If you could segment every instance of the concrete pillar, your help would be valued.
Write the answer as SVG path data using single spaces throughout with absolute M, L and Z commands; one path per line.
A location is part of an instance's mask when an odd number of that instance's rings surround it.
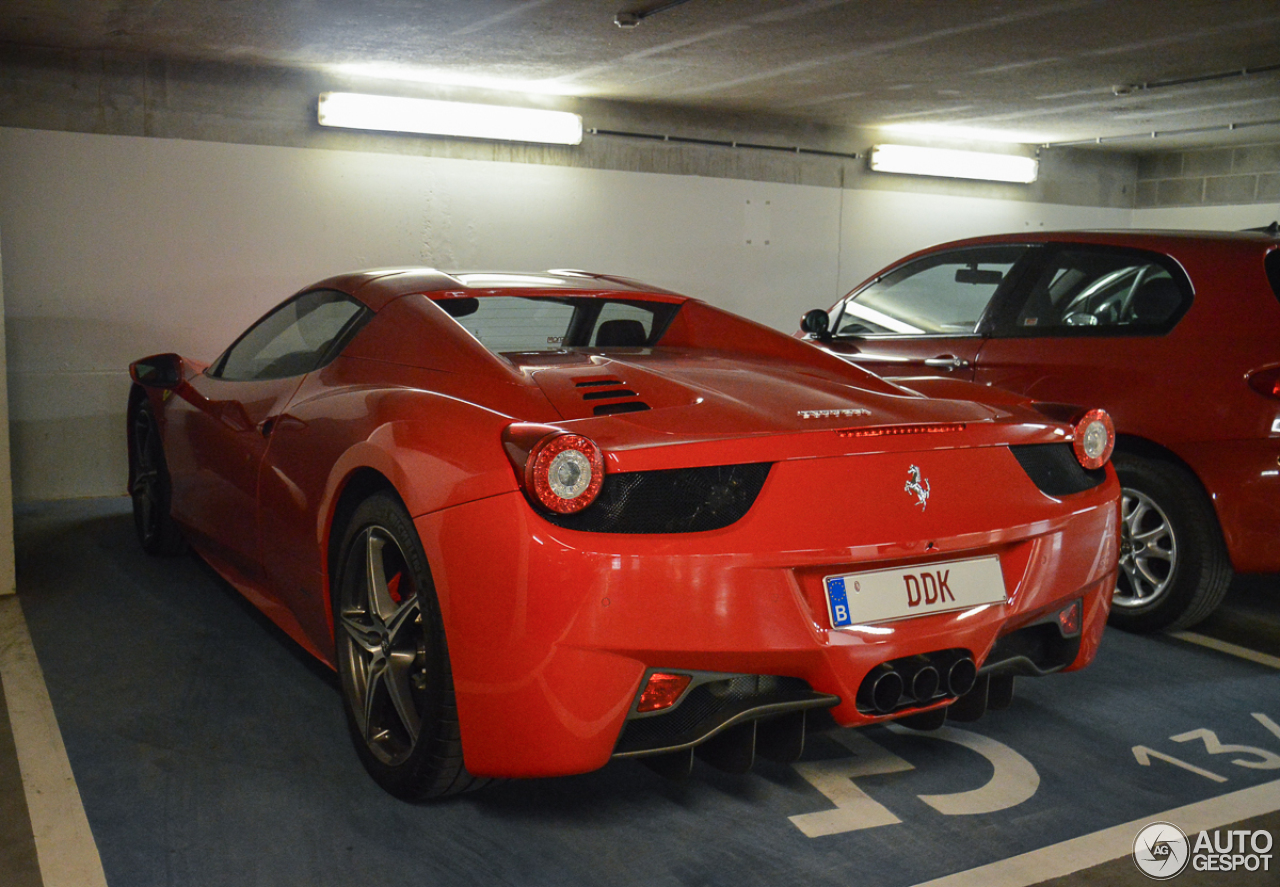
M 13 506 L 10 464 L 9 421 L 7 377 L 7 363 L 5 355 L 4 315 L 3 264 L 0 255 L 0 595 L 13 594 L 16 590 L 15 565 L 13 533 Z

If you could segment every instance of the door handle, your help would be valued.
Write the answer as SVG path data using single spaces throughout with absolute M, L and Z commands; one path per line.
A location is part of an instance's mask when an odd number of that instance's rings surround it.
M 944 369 L 949 371 L 964 368 L 970 366 L 970 362 L 966 360 L 953 355 L 944 355 L 937 357 L 923 360 L 926 367 Z

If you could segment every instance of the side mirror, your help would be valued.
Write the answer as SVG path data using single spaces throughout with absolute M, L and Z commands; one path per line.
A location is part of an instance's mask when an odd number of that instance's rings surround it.
M 812 309 L 804 314 L 801 320 L 801 329 L 815 338 L 824 341 L 830 338 L 829 329 L 830 320 L 827 311 L 820 309 Z
M 151 356 L 134 362 L 130 365 L 130 375 L 133 381 L 146 387 L 165 389 L 174 389 L 183 381 L 183 360 L 178 354 L 169 353 Z

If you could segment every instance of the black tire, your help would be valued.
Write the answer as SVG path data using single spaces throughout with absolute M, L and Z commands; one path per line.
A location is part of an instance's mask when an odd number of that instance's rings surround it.
M 1118 453 L 1113 460 L 1123 491 L 1120 574 L 1109 622 L 1122 629 L 1139 632 L 1184 629 L 1203 620 L 1220 604 L 1232 579 L 1232 570 L 1214 510 L 1197 479 L 1176 463 Z
M 132 413 L 130 441 L 131 494 L 135 528 L 140 545 L 147 554 L 158 556 L 171 556 L 181 554 L 186 550 L 185 540 L 171 513 L 171 480 L 168 471 L 158 424 L 150 404 L 143 400 Z
M 394 797 L 414 801 L 448 796 L 479 787 L 487 781 L 474 778 L 465 770 L 448 652 L 438 602 L 424 550 L 408 513 L 398 499 L 388 493 L 376 493 L 357 506 L 343 534 L 334 597 L 337 665 L 348 724 L 358 756 L 374 780 Z

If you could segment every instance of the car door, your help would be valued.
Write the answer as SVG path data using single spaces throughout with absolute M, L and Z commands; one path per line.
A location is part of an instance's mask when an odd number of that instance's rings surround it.
M 1034 247 L 1021 244 L 999 244 L 937 251 L 897 266 L 852 293 L 832 310 L 831 339 L 823 345 L 834 353 L 880 375 L 891 377 L 936 376 L 973 380 L 993 309 L 1013 287 Z
M 275 422 L 299 388 L 306 374 L 326 359 L 336 343 L 367 311 L 345 294 L 315 290 L 289 300 L 250 328 L 210 369 L 177 390 L 177 401 L 167 406 L 167 453 L 173 485 L 174 515 L 199 536 L 208 550 L 248 581 L 256 583 L 262 579 L 261 537 L 258 506 L 260 473 Z
M 1173 382 L 1176 375 L 1197 373 L 1196 367 L 1168 360 L 1166 337 L 1192 304 L 1192 286 L 1180 266 L 1164 254 L 1092 244 L 1057 244 L 1049 246 L 1035 268 L 1029 273 L 1017 299 L 1008 300 L 991 320 L 991 333 L 978 362 L 976 380 L 1043 400 L 1104 407 L 1111 413 L 1118 431 L 1166 441 L 1179 439 L 1180 410 L 1159 406 L 1157 391 L 1188 391 L 1192 386 Z

